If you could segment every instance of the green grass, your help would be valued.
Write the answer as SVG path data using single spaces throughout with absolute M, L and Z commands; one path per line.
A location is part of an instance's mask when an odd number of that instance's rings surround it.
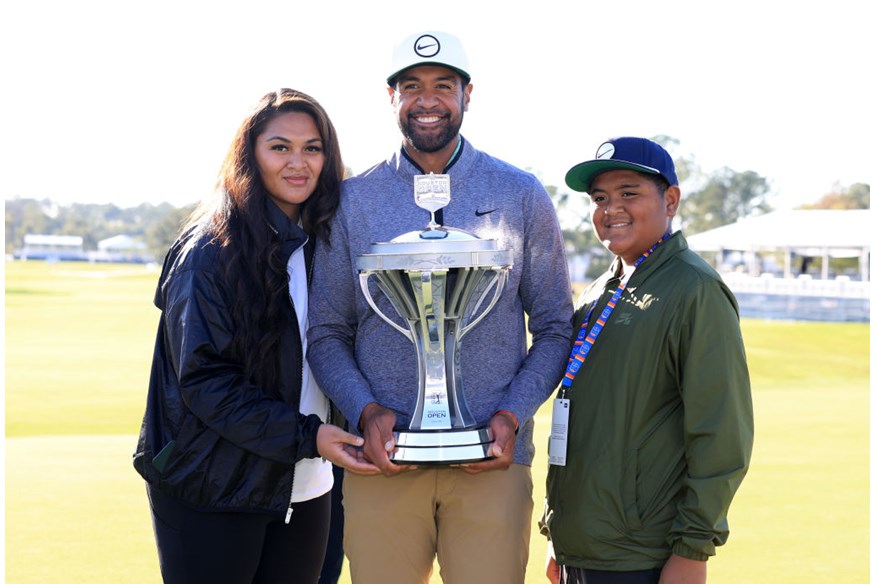
M 130 434 L 137 431 L 144 403 L 154 336 L 159 312 L 151 303 L 159 272 L 137 265 L 94 265 L 74 263 L 6 262 L 6 436 Z
M 6 262 L 6 582 L 15 583 L 77 582 L 138 584 L 160 582 L 144 486 L 130 464 L 142 413 L 158 311 L 151 304 L 157 273 L 144 267 Z M 709 583 L 777 583 L 867 582 L 869 573 L 869 325 L 744 320 L 743 325 L 754 389 L 756 436 L 752 467 L 730 511 L 731 537 L 709 564 Z M 527 583 L 543 582 L 544 539 L 534 531 L 544 493 L 546 465 L 543 449 L 550 423 L 549 405 L 544 406 L 535 420 L 539 452 L 533 467 L 535 509 Z
M 870 328 L 867 324 L 785 322 L 747 319 L 743 321 L 743 332 L 753 383 L 762 391 L 777 389 L 814 388 L 833 389 L 850 384 L 868 386 L 870 374 L 869 347 Z

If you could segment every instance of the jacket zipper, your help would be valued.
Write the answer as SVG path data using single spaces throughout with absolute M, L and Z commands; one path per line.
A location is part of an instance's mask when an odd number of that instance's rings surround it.
M 295 472 L 293 467 L 292 482 L 290 489 L 290 497 L 289 502 L 284 521 L 284 523 L 288 525 L 290 523 L 293 512 L 294 483 Z
M 290 487 L 290 495 L 289 504 L 286 513 L 285 520 L 285 524 L 289 524 L 292 516 L 293 510 L 294 484 L 296 463 L 293 467 L 292 479 Z M 299 369 L 299 384 L 300 390 L 303 390 L 303 363 L 304 355 L 299 343 L 299 348 L 300 358 L 298 363 Z M 295 313 L 297 322 L 297 312 L 295 312 L 295 307 L 290 295 L 290 304 L 292 305 L 293 313 Z M 299 405 L 300 403 L 300 391 L 299 393 Z
M 284 523 L 288 525 L 290 523 L 293 512 L 294 486 L 296 464 L 293 468 L 292 478 L 290 486 L 290 494 L 289 503 L 286 512 Z M 299 409 L 300 407 L 301 393 L 303 390 L 303 359 L 305 358 L 301 342 L 299 345 L 299 359 L 298 363 L 299 383 Z M 289 301 L 296 320 L 295 324 L 300 334 L 300 328 L 296 308 L 292 299 L 291 295 L 289 295 Z M 305 285 L 309 285 L 309 280 L 310 274 L 308 274 Z M 303 254 L 304 253 L 304 245 L 299 248 Z M 293 251 L 293 256 L 298 250 Z

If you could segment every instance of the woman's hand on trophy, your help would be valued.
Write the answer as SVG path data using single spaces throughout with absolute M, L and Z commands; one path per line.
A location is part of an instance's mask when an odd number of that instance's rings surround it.
M 491 418 L 488 425 L 493 437 L 493 441 L 487 453 L 493 458 L 479 462 L 458 465 L 461 469 L 470 474 L 476 474 L 489 470 L 505 470 L 510 467 L 513 462 L 517 427 L 517 422 L 514 415 L 507 411 L 500 411 Z
M 390 459 L 390 454 L 394 451 L 396 446 L 393 431 L 396 421 L 396 416 L 393 411 L 380 405 L 374 401 L 365 406 L 360 416 L 359 425 L 365 440 L 364 449 L 365 458 L 374 464 L 386 476 L 393 476 L 406 471 L 415 469 L 416 466 L 395 464 Z
M 366 460 L 361 447 L 364 445 L 364 438 L 351 434 L 336 426 L 329 424 L 322 424 L 319 428 L 317 434 L 317 449 L 320 455 L 334 464 L 356 474 L 371 475 L 379 474 L 380 470 L 377 466 Z

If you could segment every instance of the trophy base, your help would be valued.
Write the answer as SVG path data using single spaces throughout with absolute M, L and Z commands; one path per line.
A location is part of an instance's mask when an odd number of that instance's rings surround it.
M 400 430 L 395 432 L 396 449 L 390 456 L 390 460 L 397 464 L 420 465 L 444 465 L 476 462 L 493 458 L 487 454 L 493 440 L 488 428 L 474 428 L 462 430 Z

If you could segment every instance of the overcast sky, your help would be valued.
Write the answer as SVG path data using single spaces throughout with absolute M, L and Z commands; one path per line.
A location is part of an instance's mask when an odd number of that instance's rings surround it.
M 339 130 L 345 163 L 358 173 L 384 158 L 401 141 L 385 89 L 392 45 L 408 34 L 433 28 L 460 35 L 469 53 L 474 90 L 462 132 L 475 147 L 537 173 L 545 183 L 566 188 L 562 178 L 569 167 L 592 156 L 600 142 L 617 135 L 670 135 L 681 142 L 673 154 L 691 156 L 708 172 L 726 166 L 738 171 L 754 170 L 771 181 L 777 208 L 788 208 L 816 200 L 835 184 L 872 183 L 874 165 L 872 71 L 870 24 L 858 0 L 838 0 L 819 4 L 761 1 L 489 2 L 474 0 L 441 2 L 221 1 L 209 3 L 166 0 L 146 2 L 36 0 L 4 3 L 0 17 L 3 82 L 0 103 L 4 197 L 50 198 L 60 202 L 111 202 L 124 207 L 146 202 L 192 203 L 209 192 L 233 133 L 251 105 L 268 91 L 285 85 L 310 93 L 325 106 Z

